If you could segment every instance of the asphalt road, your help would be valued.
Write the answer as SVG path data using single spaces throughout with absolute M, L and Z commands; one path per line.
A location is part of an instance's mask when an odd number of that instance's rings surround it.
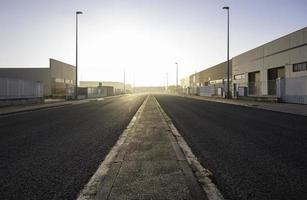
M 196 156 L 197 156 L 205 167 L 210 169 L 214 175 L 213 179 L 223 194 L 227 199 L 259 199 L 263 200 L 268 199 L 307 199 L 307 117 L 233 105 L 219 103 L 174 96 L 156 95 L 158 101 L 167 114 L 171 117 L 175 125 L 183 135 Z
M 88 181 L 109 151 L 116 142 L 119 136 L 128 124 L 145 98 L 145 96 L 125 96 L 94 102 L 45 110 L 36 111 L 9 116 L 0 117 L 0 199 L 16 199 L 20 200 L 25 199 L 75 199 L 79 192 Z

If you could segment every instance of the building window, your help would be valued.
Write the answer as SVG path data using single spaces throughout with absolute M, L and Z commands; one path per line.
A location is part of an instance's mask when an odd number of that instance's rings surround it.
M 65 83 L 68 84 L 73 84 L 73 80 L 71 80 L 65 79 Z
M 293 72 L 306 71 L 307 71 L 307 62 L 305 62 L 301 63 L 293 64 Z
M 64 83 L 64 79 L 60 78 L 55 78 L 54 81 L 58 83 Z
M 222 83 L 225 81 L 222 79 L 218 79 L 220 80 L 213 80 L 209 82 L 210 84 L 210 85 Z
M 234 76 L 234 80 L 238 80 L 246 78 L 245 77 L 245 75 L 243 74 L 239 74 Z

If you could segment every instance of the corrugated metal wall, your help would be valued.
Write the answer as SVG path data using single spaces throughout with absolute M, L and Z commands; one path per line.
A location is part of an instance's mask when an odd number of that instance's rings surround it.
M 32 98 L 39 98 L 43 97 L 43 85 L 41 82 L 37 82 L 25 80 L 6 78 L 0 78 L 0 99 L 11 99 Z
M 277 96 L 284 102 L 292 103 L 307 104 L 307 76 L 304 76 L 300 77 L 296 77 L 281 79 L 277 79 L 276 88 Z

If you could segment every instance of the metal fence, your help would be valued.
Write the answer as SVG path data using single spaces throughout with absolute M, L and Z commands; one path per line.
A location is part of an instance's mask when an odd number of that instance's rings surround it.
M 43 97 L 43 84 L 40 82 L 36 82 L 25 80 L 14 79 L 8 78 L 0 78 L 0 99 L 12 99 L 33 98 L 39 98 Z
M 213 84 L 213 85 L 197 87 L 197 95 L 202 96 L 223 96 L 225 95 L 225 91 L 227 91 L 227 84 L 219 83 L 221 84 Z M 230 88 L 231 90 L 231 85 Z
M 78 96 L 80 96 L 80 98 L 92 98 L 103 97 L 110 96 L 114 95 L 114 88 L 110 86 L 103 86 L 99 87 L 79 87 L 78 90 Z
M 241 83 L 235 83 L 236 87 L 232 94 L 235 96 L 275 96 L 279 98 L 283 102 L 294 103 L 307 104 L 307 76 L 303 76 L 299 77 L 294 77 L 280 78 L 273 80 L 255 82 Z M 242 93 L 238 92 L 243 88 L 245 88 L 246 93 Z
M 276 84 L 276 80 L 269 80 L 267 81 L 250 82 L 244 83 L 238 83 L 234 84 L 236 85 L 235 91 L 233 91 L 233 96 L 241 96 L 239 93 L 240 88 L 246 88 L 246 93 L 242 95 L 247 96 L 260 96 L 265 94 L 263 93 L 268 93 L 265 95 L 272 95 L 272 96 L 276 95 L 276 89 L 277 85 Z M 267 92 L 264 92 L 265 91 Z
M 307 104 L 307 76 L 303 76 L 299 77 L 294 77 L 283 79 L 277 79 L 276 82 L 276 95 L 284 102 L 294 103 Z

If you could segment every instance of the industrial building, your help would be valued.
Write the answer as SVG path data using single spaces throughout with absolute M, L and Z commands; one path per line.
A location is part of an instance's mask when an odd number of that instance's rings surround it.
M 277 39 L 234 57 L 230 61 L 230 89 L 234 98 L 247 98 L 277 101 L 307 104 L 307 27 Z M 189 83 L 187 83 L 187 78 L 182 79 L 182 86 L 186 93 L 204 96 L 223 96 L 227 87 L 227 61 L 207 69 L 189 76 Z
M 189 82 L 189 87 L 186 87 L 187 78 L 183 79 L 181 83 L 185 83 L 185 87 L 186 89 L 184 92 L 188 94 L 198 95 L 203 96 L 224 96 L 227 89 L 227 61 L 222 63 L 221 63 L 209 68 L 193 74 L 189 76 L 188 80 Z M 230 61 L 230 72 L 230 78 L 231 76 L 232 68 L 231 59 Z
M 284 102 L 299 103 L 307 103 L 307 27 L 260 46 L 237 56 L 233 57 L 232 67 L 233 71 L 233 96 L 275 96 Z
M 114 95 L 126 93 L 128 93 L 132 92 L 132 88 L 130 84 L 126 84 L 119 82 L 101 81 L 79 81 L 80 87 L 96 87 L 109 86 L 113 87 L 114 91 L 113 92 Z
M 45 97 L 71 97 L 74 95 L 75 79 L 75 67 L 73 66 L 54 59 L 49 59 L 49 68 L 0 68 L 0 78 L 5 79 L 23 80 L 24 81 L 40 82 L 43 86 L 43 93 Z
M 78 98 L 82 99 L 85 98 L 95 98 L 100 97 L 113 96 L 114 94 L 114 90 L 113 86 L 99 86 L 97 87 L 78 87 Z

